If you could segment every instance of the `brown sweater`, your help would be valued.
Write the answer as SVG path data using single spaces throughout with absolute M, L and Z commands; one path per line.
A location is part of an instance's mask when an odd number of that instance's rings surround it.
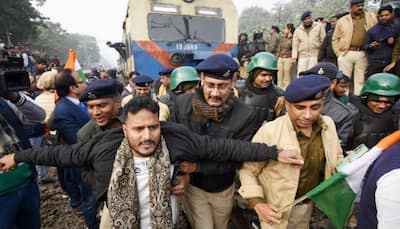
M 277 57 L 280 58 L 291 58 L 292 48 L 292 37 L 288 38 L 289 37 L 283 37 L 280 41 L 278 48 Z

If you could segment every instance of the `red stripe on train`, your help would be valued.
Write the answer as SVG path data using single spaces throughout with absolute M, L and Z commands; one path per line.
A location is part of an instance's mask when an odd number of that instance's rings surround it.
M 169 62 L 169 59 L 171 54 L 166 50 L 159 46 L 156 42 L 152 41 L 136 41 L 137 45 L 141 47 L 141 48 L 155 59 L 165 67 L 173 68 L 176 67 Z M 212 52 L 211 51 L 209 56 L 217 54 L 227 54 L 237 45 L 235 44 L 229 44 L 221 43 L 223 44 L 219 44 Z
M 136 42 L 141 48 L 155 59 L 165 67 L 172 68 L 176 67 L 169 62 L 170 53 L 166 50 L 159 46 L 156 42 L 150 41 L 136 41 Z
M 217 49 L 214 49 L 210 55 L 211 57 L 211 55 L 220 54 L 228 54 L 236 45 L 237 44 L 227 43 L 221 43 L 223 44 L 219 44 L 216 48 Z

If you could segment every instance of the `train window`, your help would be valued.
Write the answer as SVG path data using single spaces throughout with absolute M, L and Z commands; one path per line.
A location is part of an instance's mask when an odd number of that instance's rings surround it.
M 207 17 L 195 16 L 162 14 L 150 13 L 148 16 L 148 24 L 149 36 L 151 40 L 160 41 L 176 42 L 180 41 L 197 42 L 203 42 L 208 43 L 215 42 L 219 43 L 225 41 L 225 22 L 222 18 Z

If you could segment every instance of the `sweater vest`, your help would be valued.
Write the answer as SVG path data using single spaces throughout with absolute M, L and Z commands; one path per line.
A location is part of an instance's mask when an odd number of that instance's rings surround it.
M 357 228 L 362 229 L 376 229 L 378 223 L 377 216 L 377 212 L 375 198 L 375 194 L 377 187 L 377 183 L 380 178 L 387 173 L 395 169 L 400 168 L 400 141 L 382 153 L 371 166 L 368 170 L 365 181 L 360 202 L 360 213 Z

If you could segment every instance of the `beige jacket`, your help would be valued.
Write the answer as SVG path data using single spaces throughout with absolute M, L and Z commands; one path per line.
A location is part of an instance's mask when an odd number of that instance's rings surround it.
M 300 173 L 300 169 L 293 168 L 289 165 L 280 163 L 277 161 L 266 161 L 264 162 L 246 162 L 240 170 L 239 174 L 241 185 L 239 192 L 242 197 L 246 199 L 250 198 L 259 197 L 265 199 L 265 202 L 273 205 L 279 209 L 294 201 L 297 191 Z M 282 149 L 295 149 L 300 151 L 300 147 L 297 138 L 296 133 L 288 115 L 283 116 L 265 124 L 258 130 L 252 141 L 271 145 L 275 144 Z M 322 116 L 323 121 L 322 136 L 322 140 L 325 151 L 326 164 L 325 169 L 325 179 L 331 177 L 335 172 L 335 166 L 343 157 L 341 148 L 334 123 L 330 117 Z M 286 228 L 292 208 L 283 213 L 281 224 L 277 225 L 270 225 L 266 223 L 262 223 L 262 228 Z
M 292 58 L 299 58 L 314 57 L 318 58 L 319 49 L 326 35 L 324 27 L 319 23 L 314 22 L 312 26 L 311 30 L 308 34 L 303 26 L 304 25 L 299 26 L 295 31 L 293 35 L 292 52 Z
M 55 108 L 55 96 L 54 92 L 47 91 L 43 91 L 42 93 L 35 98 L 35 102 L 42 108 L 45 110 L 46 114 L 45 123 L 48 121 Z
M 350 14 L 348 14 L 338 20 L 333 34 L 332 41 L 332 47 L 337 57 L 338 57 L 342 56 L 346 54 L 350 47 L 351 40 L 353 35 L 353 22 L 352 18 Z M 364 26 L 366 31 L 367 31 L 377 23 L 377 18 L 375 14 L 369 12 L 365 12 L 366 23 Z
M 167 88 L 163 85 L 161 85 L 159 89 L 158 95 L 156 96 L 162 96 L 168 94 L 168 92 Z

